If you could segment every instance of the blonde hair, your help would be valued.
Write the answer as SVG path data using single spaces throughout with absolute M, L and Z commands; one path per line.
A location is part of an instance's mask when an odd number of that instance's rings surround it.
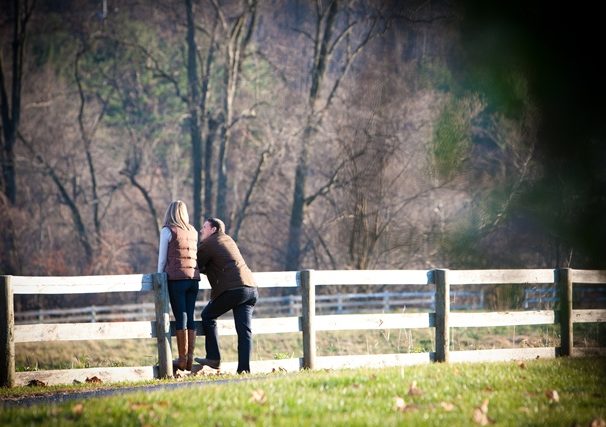
M 179 200 L 170 203 L 165 213 L 163 226 L 166 227 L 175 226 L 188 231 L 191 227 L 189 224 L 189 217 L 185 203 Z

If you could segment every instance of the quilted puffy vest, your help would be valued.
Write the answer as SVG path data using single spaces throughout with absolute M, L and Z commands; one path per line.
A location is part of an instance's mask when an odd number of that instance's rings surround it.
M 178 227 L 172 226 L 169 227 L 172 236 L 168 245 L 167 258 L 167 263 L 165 269 L 169 280 L 193 279 L 198 280 L 200 279 L 196 256 L 198 235 L 197 231 L 193 227 L 189 230 L 184 230 Z

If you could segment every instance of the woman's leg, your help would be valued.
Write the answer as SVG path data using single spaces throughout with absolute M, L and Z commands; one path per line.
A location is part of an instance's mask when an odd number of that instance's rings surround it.
M 176 321 L 176 330 L 182 330 L 186 329 L 187 320 L 186 295 L 186 291 L 188 284 L 186 280 L 170 280 L 168 283 L 168 292 L 172 311 Z
M 195 305 L 199 288 L 197 280 L 191 280 L 191 283 L 186 292 L 187 331 L 187 351 L 186 370 L 191 371 L 193 363 L 196 340 L 196 331 L 194 319 L 194 315 Z
M 188 338 L 186 330 L 186 325 L 189 319 L 188 318 L 186 304 L 186 291 L 189 285 L 188 280 L 177 280 L 173 281 L 169 281 L 168 285 L 169 297 L 172 309 L 176 322 L 176 335 L 178 354 L 178 359 L 173 361 L 173 369 L 179 369 L 184 370 L 186 367 L 187 358 Z

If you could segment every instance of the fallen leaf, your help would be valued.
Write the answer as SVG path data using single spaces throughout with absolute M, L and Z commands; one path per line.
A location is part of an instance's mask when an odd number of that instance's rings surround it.
M 440 405 L 444 410 L 448 412 L 452 411 L 455 407 L 455 405 L 449 402 L 444 402 L 444 401 L 440 403 Z
M 473 417 L 473 421 L 478 424 L 484 426 L 491 424 L 494 424 L 495 421 L 491 419 L 488 415 L 482 412 L 480 408 L 475 408 L 474 410 Z
M 480 406 L 475 408 L 473 414 L 473 421 L 478 424 L 485 426 L 486 425 L 493 424 L 495 421 L 488 416 L 488 408 L 489 400 L 485 399 Z
M 408 394 L 410 396 L 418 396 L 422 394 L 423 394 L 422 390 L 417 387 L 417 385 L 416 381 L 413 381 L 409 387 Z
M 79 403 L 72 406 L 71 411 L 74 415 L 80 416 L 83 412 L 84 407 L 82 403 Z
M 403 398 L 398 396 L 397 395 L 394 399 L 394 409 L 401 412 L 405 411 L 406 407 L 406 404 Z
M 488 407 L 489 401 L 488 399 L 484 399 L 484 400 L 481 406 L 480 405 L 480 409 L 483 413 L 487 414 L 488 412 Z
M 558 403 L 559 401 L 559 395 L 557 391 L 555 390 L 547 390 L 546 392 L 545 390 L 545 395 L 548 399 L 550 403 Z
M 99 377 L 95 376 L 91 377 L 87 377 L 85 381 L 87 383 L 101 383 L 103 382 Z
M 250 401 L 261 405 L 266 403 L 267 399 L 266 395 L 264 391 L 260 389 L 255 389 L 257 390 L 253 390 L 251 394 L 252 394 Z
M 43 387 L 45 387 L 47 384 L 40 380 L 36 379 L 33 379 L 28 382 L 27 386 L 32 387 L 38 386 Z
M 595 418 L 597 419 L 592 420 L 590 426 L 591 427 L 606 427 L 606 422 L 604 419 L 600 418 Z

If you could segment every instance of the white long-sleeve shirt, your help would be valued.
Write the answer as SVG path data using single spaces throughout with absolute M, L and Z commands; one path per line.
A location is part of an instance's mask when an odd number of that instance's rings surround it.
M 163 273 L 166 266 L 167 260 L 168 245 L 172 238 L 172 233 L 168 227 L 163 227 L 161 230 L 160 237 L 158 258 L 157 273 Z

